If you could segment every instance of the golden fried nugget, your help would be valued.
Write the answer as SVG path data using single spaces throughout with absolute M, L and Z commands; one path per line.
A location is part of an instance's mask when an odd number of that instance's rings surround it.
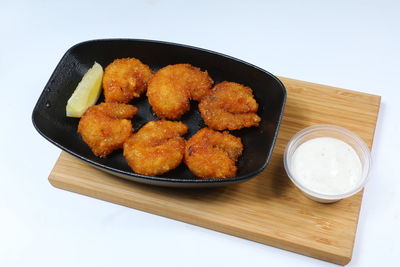
M 78 126 L 78 132 L 82 137 L 84 141 L 91 149 L 96 156 L 105 157 L 114 150 L 122 148 L 124 142 L 131 134 L 133 130 L 132 124 L 130 120 L 137 112 L 139 110 L 134 106 L 125 104 L 113 103 L 101 103 L 101 104 L 88 108 L 80 120 Z
M 131 135 L 126 141 L 123 147 L 123 153 L 129 165 L 136 173 L 153 176 L 165 173 L 177 167 L 182 162 L 185 146 L 185 140 L 181 136 L 188 132 L 188 128 L 184 123 L 161 120 L 159 121 L 151 121 L 144 125 L 138 132 Z
M 106 102 L 129 103 L 134 98 L 136 98 L 146 91 L 148 83 L 154 74 L 149 67 L 136 58 L 124 58 L 115 60 L 106 67 L 103 78 L 103 87 Z
M 261 119 L 256 113 L 258 109 L 258 105 L 253 96 L 251 88 L 242 85 L 237 83 L 224 81 L 218 84 L 211 89 L 211 93 L 202 99 L 199 105 L 199 109 L 202 117 L 206 125 L 215 130 L 226 130 L 224 129 L 235 130 L 240 129 L 245 127 L 258 126 Z
M 236 162 L 238 158 L 242 153 L 243 147 L 241 139 L 232 135 L 227 132 L 219 132 L 206 128 L 200 130 L 188 140 L 186 144 L 184 161 L 188 167 L 197 177 L 204 178 L 227 178 L 235 176 L 237 171 Z
M 189 64 L 178 64 L 174 65 L 169 65 L 159 70 L 150 81 L 147 92 L 148 99 L 151 106 L 156 115 L 162 118 L 174 119 L 178 119 L 191 108 L 189 99 L 199 101 L 208 94 L 213 83 L 213 81 L 208 75 L 207 71 L 203 72 L 199 69 Z

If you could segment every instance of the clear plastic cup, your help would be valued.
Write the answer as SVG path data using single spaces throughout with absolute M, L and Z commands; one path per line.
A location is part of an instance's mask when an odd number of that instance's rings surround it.
M 370 150 L 362 139 L 352 132 L 342 127 L 334 125 L 322 124 L 318 124 L 304 129 L 300 131 L 292 137 L 286 147 L 284 155 L 284 167 L 291 181 L 307 196 L 313 200 L 323 203 L 331 203 L 353 195 L 360 191 L 366 184 L 371 166 L 371 157 Z M 362 165 L 361 177 L 358 183 L 352 188 L 349 191 L 342 194 L 330 195 L 314 191 L 308 188 L 297 179 L 291 170 L 292 162 L 292 157 L 297 148 L 306 141 L 319 137 L 330 137 L 338 139 L 350 145 L 358 155 Z

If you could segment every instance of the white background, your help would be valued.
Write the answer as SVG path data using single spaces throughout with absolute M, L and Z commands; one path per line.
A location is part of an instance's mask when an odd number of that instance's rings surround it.
M 364 195 L 353 258 L 349 266 L 397 266 L 400 253 L 400 177 L 399 172 L 400 100 L 399 96 L 400 56 L 400 1 L 246 1 L 114 1 L 5 1 L 0 3 L 0 149 L 0 266 L 240 266 L 334 266 L 325 262 L 165 218 L 53 188 L 48 182 L 47 177 L 61 151 L 36 133 L 30 121 L 33 107 L 56 65 L 66 50 L 76 43 L 90 39 L 116 37 L 153 39 L 176 42 L 213 50 L 242 59 L 278 75 L 381 95 L 382 102 L 373 149 L 373 170 Z

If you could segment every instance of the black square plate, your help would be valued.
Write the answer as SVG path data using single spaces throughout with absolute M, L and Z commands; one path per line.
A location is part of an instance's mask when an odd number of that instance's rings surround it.
M 94 166 L 118 176 L 131 180 L 144 183 L 175 187 L 200 187 L 222 185 L 246 181 L 259 173 L 266 167 L 272 153 L 277 135 L 284 107 L 286 96 L 286 91 L 283 84 L 276 77 L 264 70 L 235 58 L 214 52 L 184 45 L 158 41 L 127 39 L 105 39 L 89 41 L 77 44 L 68 50 L 60 61 L 41 94 L 33 111 L 32 118 L 34 126 L 41 135 L 61 149 Z M 199 179 L 194 176 L 183 163 L 176 169 L 157 177 L 136 174 L 130 169 L 120 151 L 115 151 L 106 158 L 99 158 L 95 156 L 77 133 L 77 127 L 79 119 L 66 117 L 65 109 L 67 101 L 86 71 L 92 66 L 95 61 L 105 67 L 116 58 L 136 57 L 149 66 L 155 71 L 167 65 L 181 63 L 188 63 L 207 71 L 214 81 L 218 83 L 226 80 L 240 83 L 252 88 L 255 98 L 259 104 L 258 114 L 262 119 L 260 126 L 230 132 L 241 138 L 244 146 L 243 154 L 238 161 L 238 172 L 236 177 L 225 179 Z M 134 128 L 138 129 L 148 121 L 157 119 L 153 114 L 146 97 L 144 96 L 131 102 L 139 108 L 139 112 L 133 119 Z M 205 125 L 197 108 L 197 102 L 193 102 L 190 111 L 182 117 L 182 121 L 188 125 L 191 131 L 184 137 L 188 138 Z

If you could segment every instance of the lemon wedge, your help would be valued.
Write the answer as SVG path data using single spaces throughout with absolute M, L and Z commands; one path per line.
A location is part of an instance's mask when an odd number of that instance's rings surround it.
M 69 99 L 67 103 L 66 110 L 66 115 L 69 117 L 74 117 L 78 118 L 82 116 L 85 111 L 96 103 L 100 95 L 101 91 L 101 85 L 103 74 L 103 69 L 101 65 L 95 62 L 93 66 L 86 72 L 82 79 L 77 86 L 72 95 Z

